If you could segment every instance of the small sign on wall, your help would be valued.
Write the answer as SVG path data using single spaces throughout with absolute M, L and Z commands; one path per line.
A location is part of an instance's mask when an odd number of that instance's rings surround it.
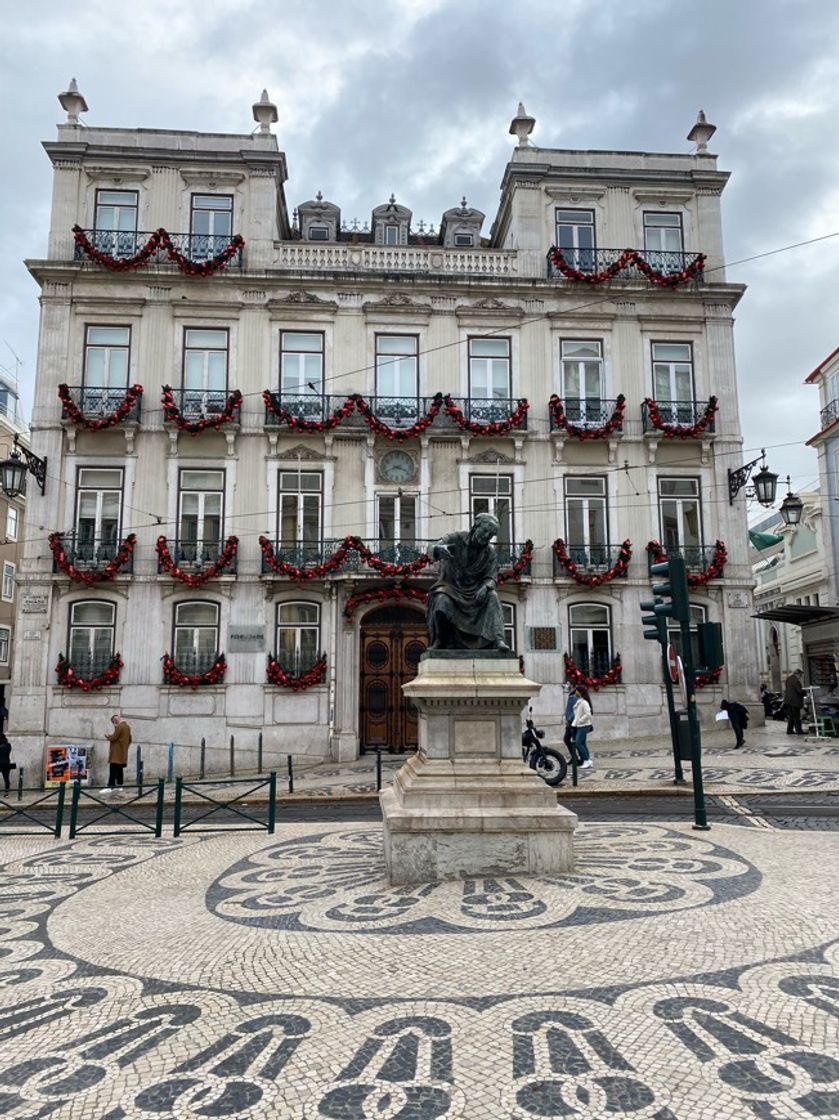
M 265 625 L 241 624 L 229 624 L 228 633 L 227 652 L 265 652 Z
M 729 591 L 727 595 L 727 604 L 729 608 L 740 609 L 745 609 L 749 607 L 750 603 L 750 597 L 748 593 L 744 591 Z
M 46 748 L 45 787 L 53 787 L 63 783 L 78 780 L 83 784 L 89 784 L 90 780 L 89 761 L 89 751 L 85 745 L 51 745 Z
M 48 605 L 48 596 L 44 594 L 29 593 L 25 594 L 21 597 L 21 613 L 46 613 Z

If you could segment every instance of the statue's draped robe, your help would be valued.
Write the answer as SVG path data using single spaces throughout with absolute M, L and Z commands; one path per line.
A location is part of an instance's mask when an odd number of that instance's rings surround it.
M 504 643 L 503 616 L 499 599 L 494 587 L 497 570 L 496 549 L 490 544 L 471 544 L 471 532 L 460 531 L 449 534 L 432 547 L 431 555 L 439 564 L 437 580 L 430 591 L 427 606 L 427 617 L 430 641 L 441 648 L 470 649 L 492 648 Z M 491 580 L 492 584 L 482 605 L 475 603 L 477 592 Z M 447 546 L 448 553 L 440 549 L 441 544 Z

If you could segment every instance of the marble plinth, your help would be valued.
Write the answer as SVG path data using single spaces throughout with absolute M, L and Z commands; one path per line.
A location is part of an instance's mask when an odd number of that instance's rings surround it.
M 417 677 L 402 689 L 419 711 L 419 751 L 398 772 L 391 788 L 380 793 L 384 827 L 384 850 L 391 884 L 403 884 L 468 876 L 555 873 L 573 870 L 573 833 L 578 820 L 575 814 L 557 804 L 555 792 L 521 761 L 522 709 L 542 686 L 522 676 L 516 657 L 492 658 L 452 657 L 449 652 L 444 658 L 427 657 L 421 660 Z

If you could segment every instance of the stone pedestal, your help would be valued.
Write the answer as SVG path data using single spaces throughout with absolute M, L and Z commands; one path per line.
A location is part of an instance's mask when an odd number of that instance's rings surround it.
M 419 710 L 419 751 L 398 771 L 392 787 L 379 795 L 384 819 L 384 851 L 392 885 L 470 876 L 555 873 L 573 870 L 573 832 L 577 823 L 576 815 L 556 803 L 556 792 L 521 761 L 522 710 L 542 686 L 522 676 L 516 657 L 451 655 L 424 656 L 417 677 L 402 689 Z

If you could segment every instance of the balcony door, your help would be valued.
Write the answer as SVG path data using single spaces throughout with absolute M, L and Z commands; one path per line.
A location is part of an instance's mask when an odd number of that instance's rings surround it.
M 416 709 L 403 694 L 402 685 L 415 678 L 421 653 L 427 648 L 428 640 L 425 618 L 420 612 L 407 607 L 387 606 L 375 610 L 365 617 L 361 630 L 360 725 L 361 751 L 380 749 L 396 753 L 416 749 L 418 740 L 418 722 Z

